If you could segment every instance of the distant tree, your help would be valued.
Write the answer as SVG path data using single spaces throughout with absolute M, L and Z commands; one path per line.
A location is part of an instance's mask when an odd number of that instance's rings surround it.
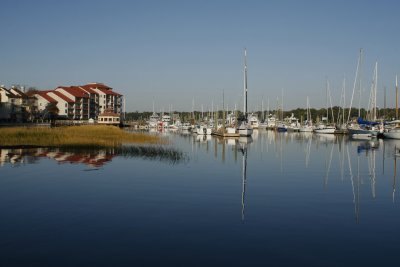
M 55 120 L 58 116 L 59 110 L 56 104 L 54 103 L 48 103 L 44 111 L 44 117 L 50 119 L 50 122 L 53 123 L 55 122 Z
M 40 91 L 35 87 L 28 87 L 26 91 L 27 96 L 28 95 L 32 95 L 37 92 Z

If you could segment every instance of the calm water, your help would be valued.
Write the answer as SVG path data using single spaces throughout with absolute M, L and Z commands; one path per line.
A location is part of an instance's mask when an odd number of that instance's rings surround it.
M 383 266 L 397 263 L 400 246 L 400 198 L 396 173 L 395 146 L 400 147 L 400 141 L 376 140 L 372 141 L 350 140 L 346 137 L 256 131 L 251 139 L 223 140 L 170 133 L 163 134 L 172 141 L 171 146 L 184 153 L 184 159 L 176 161 L 165 158 L 121 155 L 114 151 L 81 151 L 1 150 L 0 185 L 0 266 L 268 266 Z

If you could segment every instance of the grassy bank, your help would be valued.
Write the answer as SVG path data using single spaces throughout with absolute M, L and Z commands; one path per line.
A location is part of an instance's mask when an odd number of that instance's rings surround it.
M 89 147 L 98 148 L 117 147 L 125 143 L 140 144 L 160 144 L 164 142 L 163 140 L 155 136 L 139 133 L 130 133 L 113 126 L 91 125 L 87 125 L 85 126 L 72 126 L 52 128 L 0 128 L 0 147 L 15 147 L 19 146 L 36 147 Z

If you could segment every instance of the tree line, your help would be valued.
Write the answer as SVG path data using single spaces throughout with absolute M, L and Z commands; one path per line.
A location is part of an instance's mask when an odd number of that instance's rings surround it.
M 344 121 L 347 121 L 349 112 L 349 108 L 342 109 L 340 106 L 335 106 L 331 109 L 330 107 L 327 112 L 327 108 L 316 109 L 311 107 L 310 111 L 311 119 L 315 122 L 327 116 L 330 122 L 342 122 L 344 116 Z M 292 115 L 301 121 L 307 120 L 307 110 L 304 108 L 298 108 L 286 111 L 276 110 L 269 111 L 269 115 L 275 115 L 277 119 L 283 119 Z M 194 120 L 198 121 L 213 116 L 208 112 L 195 111 L 193 112 L 187 112 L 173 111 L 168 115 L 177 114 L 182 121 L 187 121 Z M 152 112 L 142 112 L 136 111 L 134 112 L 129 112 L 125 113 L 125 120 L 130 121 L 147 121 L 152 114 Z M 393 108 L 382 109 L 377 109 L 377 116 L 378 120 L 392 120 L 396 119 L 396 110 Z M 351 108 L 350 120 L 354 120 L 358 118 L 360 112 L 360 117 L 366 119 L 370 119 L 370 112 L 365 109 Z M 257 111 L 253 113 L 261 120 L 265 119 L 268 116 L 267 112 Z M 222 118 L 224 116 L 221 110 L 214 113 L 214 117 Z M 243 117 L 243 113 L 241 111 L 237 111 L 237 117 Z M 333 121 L 332 118 L 332 113 L 333 115 Z

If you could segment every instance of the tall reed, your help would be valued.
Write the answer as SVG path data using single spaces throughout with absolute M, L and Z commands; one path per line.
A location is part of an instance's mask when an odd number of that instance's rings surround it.
M 70 126 L 51 128 L 26 128 L 22 127 L 8 128 L 0 128 L 0 147 L 24 146 L 39 147 L 116 147 L 126 143 L 139 144 L 161 144 L 167 142 L 163 139 L 159 138 L 159 137 L 141 133 L 130 133 L 114 126 L 94 125 L 87 125 L 83 126 Z

